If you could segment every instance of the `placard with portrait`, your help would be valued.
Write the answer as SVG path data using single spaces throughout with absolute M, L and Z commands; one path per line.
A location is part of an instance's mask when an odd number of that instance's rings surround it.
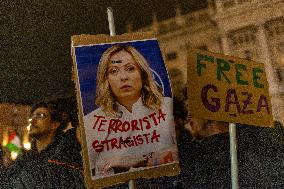
M 178 159 L 173 112 L 173 102 L 171 88 L 167 71 L 162 56 L 157 39 L 147 33 L 138 33 L 111 37 L 106 35 L 81 35 L 72 37 L 72 52 L 74 64 L 75 78 L 79 108 L 82 138 L 85 174 L 88 186 L 102 187 L 115 184 L 142 177 L 150 178 L 167 175 L 175 175 L 179 173 Z

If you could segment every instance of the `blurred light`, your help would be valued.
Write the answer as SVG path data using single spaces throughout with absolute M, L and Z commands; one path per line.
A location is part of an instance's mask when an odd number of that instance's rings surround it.
M 11 158 L 12 160 L 16 160 L 16 159 L 18 155 L 18 153 L 13 151 L 11 153 Z
M 23 143 L 24 148 L 28 150 L 32 149 L 31 148 L 31 143 L 30 142 L 27 142 Z
M 30 118 L 29 117 L 28 122 L 31 122 L 32 120 L 32 118 Z
M 3 148 L 4 147 L 8 144 L 8 139 L 6 138 L 4 138 L 2 144 Z
M 31 123 L 27 126 L 27 131 L 29 132 L 30 131 Z
M 2 134 L 2 139 L 1 143 L 2 141 L 2 146 L 5 147 L 6 146 L 8 142 L 8 137 L 9 139 L 8 135 L 8 131 L 6 131 L 10 128 L 6 128 L 4 127 Z

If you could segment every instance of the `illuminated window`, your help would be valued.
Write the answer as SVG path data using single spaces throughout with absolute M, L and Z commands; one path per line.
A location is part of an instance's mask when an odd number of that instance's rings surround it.
M 283 70 L 279 68 L 277 68 L 276 71 L 277 77 L 280 83 L 281 82 L 283 81 Z
M 234 6 L 235 4 L 234 0 L 223 0 L 223 7 L 225 8 Z
M 250 0 L 238 0 L 239 5 L 240 4 L 252 1 Z
M 282 44 L 281 42 L 278 46 L 278 50 L 280 53 L 284 53 L 284 41 Z
M 177 53 L 175 52 L 171 52 L 166 55 L 166 59 L 169 61 L 174 60 L 177 58 Z
M 246 50 L 245 49 L 244 54 L 245 59 L 250 60 L 252 60 L 253 56 L 253 54 L 250 50 Z
M 204 50 L 208 50 L 208 47 L 206 45 L 202 45 L 202 46 L 197 47 L 197 49 Z

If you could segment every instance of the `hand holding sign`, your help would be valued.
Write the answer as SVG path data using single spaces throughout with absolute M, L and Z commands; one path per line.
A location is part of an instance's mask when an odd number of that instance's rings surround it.
M 147 159 L 147 166 L 155 166 L 164 164 L 169 163 L 170 163 L 177 160 L 178 158 L 177 154 L 178 154 L 177 150 L 173 147 L 171 149 L 167 149 L 154 152 L 149 155 Z
M 140 159 L 139 157 L 135 158 L 131 158 L 128 156 L 113 156 L 106 158 L 106 159 L 100 166 L 100 170 L 102 175 L 104 175 L 128 171 L 131 167 L 138 167 L 143 166 L 143 163 L 144 159 L 141 155 Z

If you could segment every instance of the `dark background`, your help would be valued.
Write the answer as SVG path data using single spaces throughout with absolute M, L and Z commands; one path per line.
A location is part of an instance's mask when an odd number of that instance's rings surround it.
M 175 6 L 179 4 L 183 14 L 207 6 L 206 0 L 141 0 L 67 0 L 63 1 L 57 0 L 15 0 L 13 1 L 1 1 L 0 4 L 0 67 L 1 72 L 0 77 L 0 102 L 20 103 L 29 104 L 39 100 L 49 98 L 71 96 L 75 94 L 74 84 L 71 79 L 72 60 L 70 50 L 70 39 L 72 35 L 81 34 L 97 34 L 102 33 L 109 34 L 106 10 L 109 5 L 114 9 L 114 16 L 117 34 L 123 34 L 125 31 L 127 21 L 133 23 L 134 29 L 151 24 L 153 11 L 156 13 L 158 20 L 162 20 L 171 17 L 175 15 Z

